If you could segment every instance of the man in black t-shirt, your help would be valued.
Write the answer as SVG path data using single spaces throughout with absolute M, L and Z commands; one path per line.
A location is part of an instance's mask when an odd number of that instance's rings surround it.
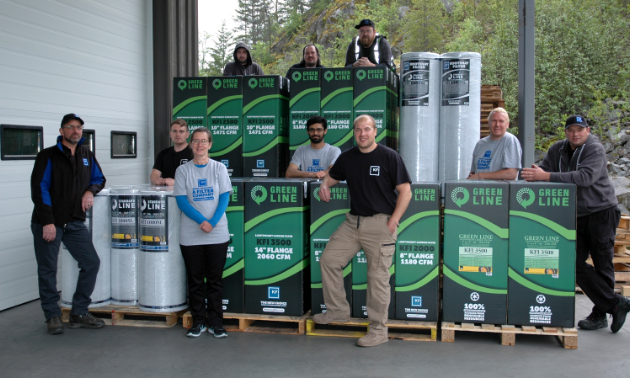
M 388 341 L 386 324 L 390 299 L 389 271 L 395 249 L 398 223 L 407 208 L 411 198 L 410 177 L 400 155 L 393 150 L 375 142 L 377 131 L 375 119 L 368 115 L 361 115 L 354 120 L 354 134 L 357 145 L 341 154 L 323 181 L 319 194 L 321 200 L 328 202 L 330 198 L 330 188 L 343 180 L 347 181 L 351 199 L 351 210 L 346 215 L 346 220 L 331 237 L 320 259 L 324 300 L 328 312 L 315 315 L 313 319 L 315 323 L 324 324 L 347 320 L 350 316 L 350 307 L 346 299 L 343 278 L 343 269 L 357 252 L 363 249 L 367 258 L 368 272 L 367 297 L 366 301 L 369 324 L 369 333 L 357 341 L 357 345 L 365 347 L 375 346 Z
M 179 166 L 184 164 L 193 159 L 193 154 L 191 148 L 189 148 L 187 140 L 189 136 L 188 123 L 182 119 L 176 119 L 171 123 L 169 135 L 174 145 L 163 150 L 157 155 L 150 177 L 150 180 L 153 185 L 160 186 L 174 186 L 174 181 L 175 171 Z

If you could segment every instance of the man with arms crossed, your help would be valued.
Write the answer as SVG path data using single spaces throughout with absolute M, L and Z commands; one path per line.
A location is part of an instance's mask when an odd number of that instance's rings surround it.
M 68 324 L 68 328 L 101 328 L 105 323 L 88 312 L 100 265 L 100 260 L 93 245 L 91 236 L 85 225 L 86 211 L 94 204 L 94 196 L 104 188 L 106 180 L 94 155 L 83 143 L 82 133 L 84 121 L 75 114 L 71 113 L 64 116 L 61 122 L 57 144 L 38 153 L 31 176 L 31 194 L 34 205 L 31 222 L 31 228 L 34 241 L 41 306 L 45 314 L 48 333 L 54 335 L 63 333 L 56 278 L 59 249 L 62 241 L 80 268 Z
M 590 129 L 585 119 L 581 116 L 574 115 L 568 118 L 565 124 L 566 139 L 552 145 L 540 166 L 533 164 L 531 168 L 523 168 L 522 178 L 527 181 L 545 181 L 577 184 L 576 273 L 576 282 L 594 304 L 591 314 L 585 319 L 578 321 L 578 327 L 589 330 L 608 327 L 607 313 L 612 315 L 611 332 L 616 333 L 621 329 L 630 310 L 630 300 L 614 292 L 615 281 L 613 260 L 615 235 L 621 212 L 617 207 L 618 202 L 611 182 L 608 176 L 606 153 L 604 147 L 596 137 L 590 134 Z M 594 266 L 585 263 L 590 254 Z
M 154 163 L 153 169 L 150 176 L 150 180 L 153 185 L 160 186 L 173 186 L 174 182 L 175 172 L 179 166 L 184 164 L 193 159 L 193 153 L 187 142 L 189 135 L 188 125 L 186 121 L 182 119 L 177 119 L 171 122 L 169 136 L 174 145 L 161 151 L 157 156 Z
M 327 131 L 327 123 L 326 119 L 320 116 L 314 116 L 307 121 L 306 126 L 310 141 L 310 145 L 302 146 L 298 147 L 290 163 L 286 173 L 286 178 L 293 178 L 298 177 L 323 179 L 328 172 L 341 153 L 340 149 L 323 142 Z
M 521 162 L 522 150 L 519 141 L 515 136 L 506 131 L 510 123 L 508 112 L 504 109 L 499 107 L 492 110 L 488 116 L 488 120 L 490 128 L 490 135 L 482 139 L 477 143 L 473 152 L 473 159 L 470 173 L 467 179 L 506 180 L 516 180 L 519 170 L 523 168 Z
M 377 131 L 375 119 L 368 115 L 361 115 L 354 120 L 354 131 L 356 146 L 342 153 L 323 181 L 319 194 L 321 200 L 328 202 L 330 198 L 330 188 L 343 180 L 347 180 L 351 199 L 351 212 L 346 214 L 346 219 L 331 237 L 320 259 L 324 299 L 328 312 L 315 315 L 313 319 L 315 323 L 324 324 L 347 320 L 350 316 L 350 307 L 346 299 L 343 278 L 343 269 L 357 252 L 363 249 L 367 258 L 368 269 L 367 300 L 367 309 L 369 324 L 369 333 L 357 341 L 358 346 L 366 347 L 375 346 L 388 341 L 387 319 L 390 300 L 390 268 L 395 249 L 399 221 L 407 208 L 411 198 L 410 177 L 400 155 L 393 150 L 375 142 Z

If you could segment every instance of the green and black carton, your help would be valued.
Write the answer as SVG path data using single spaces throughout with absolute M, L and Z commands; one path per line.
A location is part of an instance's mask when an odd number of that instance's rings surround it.
M 346 213 L 350 212 L 350 198 L 347 184 L 344 182 L 338 184 L 330 188 L 331 196 L 329 202 L 320 201 L 319 192 L 322 181 L 312 181 L 310 185 L 311 204 L 310 217 L 311 221 L 310 226 L 310 239 L 311 287 L 311 313 L 314 314 L 325 312 L 326 308 L 323 297 L 321 271 L 319 261 L 326 246 L 329 241 L 330 237 L 345 220 Z M 346 298 L 351 305 L 352 301 L 352 265 L 350 262 L 344 270 L 344 285 L 346 293 Z
M 479 181 L 463 180 L 461 181 L 446 181 L 445 188 L 443 279 L 443 320 L 450 322 L 484 323 L 491 324 L 507 324 L 507 283 L 508 261 L 508 217 L 509 183 L 500 181 Z
M 288 73 L 290 80 L 289 126 L 289 143 L 290 159 L 298 147 L 309 144 L 310 142 L 306 127 L 307 121 L 314 116 L 320 116 L 320 90 L 321 68 L 304 68 L 300 69 L 290 69 Z
M 207 81 L 205 77 L 175 77 L 173 80 L 173 96 L 172 100 L 173 108 L 173 120 L 178 119 L 184 119 L 188 124 L 190 132 L 199 127 L 204 127 L 207 125 L 206 118 L 206 109 Z
M 228 248 L 227 257 L 223 273 L 223 309 L 225 312 L 240 313 L 244 313 L 244 204 L 244 179 L 232 178 L 232 192 L 229 198 L 229 202 L 226 212 L 230 236 L 230 240 Z
M 412 196 L 408 208 L 400 221 L 395 257 L 396 267 L 395 284 L 396 302 L 396 318 L 403 320 L 419 320 L 436 322 L 438 318 L 439 306 L 439 273 L 440 251 L 440 183 L 419 183 L 411 185 Z
M 354 99 L 354 110 L 353 119 L 355 119 L 360 115 L 367 114 L 371 116 L 375 119 L 378 132 L 376 138 L 377 143 L 388 146 L 390 145 L 388 124 L 389 126 L 390 103 L 388 87 L 390 78 L 390 71 L 388 67 L 376 66 L 378 67 L 354 67 L 354 89 L 353 93 Z
M 353 146 L 353 68 L 323 68 L 321 71 L 321 116 L 327 120 L 328 126 L 328 131 L 325 138 L 326 143 L 340 148 L 342 152 Z
M 367 318 L 367 308 L 366 304 L 367 294 L 367 283 L 368 279 L 367 274 L 368 269 L 366 256 L 364 251 L 360 250 L 352 259 L 352 300 L 351 304 L 352 312 L 352 316 L 358 318 Z M 392 265 L 389 270 L 391 275 L 390 278 L 390 304 L 388 310 L 388 319 L 394 319 L 395 315 L 395 262 L 392 260 Z
M 210 153 L 211 158 L 226 165 L 230 177 L 243 177 L 242 151 L 243 131 L 242 117 L 243 109 L 243 76 L 232 76 L 230 77 L 208 77 L 207 102 L 207 118 L 208 128 L 212 134 L 213 141 Z
M 261 179 L 245 181 L 245 313 L 302 316 L 310 307 L 310 296 L 309 241 L 309 199 L 307 195 L 307 181 L 296 179 Z
M 390 95 L 391 99 L 390 112 L 390 147 L 398 152 L 399 148 L 399 90 L 400 82 L 399 77 L 394 71 L 390 71 L 391 77 L 391 90 Z
M 510 216 L 508 307 L 508 324 L 516 325 L 570 327 L 574 327 L 575 291 L 576 231 L 576 185 L 544 182 L 531 183 L 519 181 L 510 184 Z
M 248 76 L 243 78 L 244 82 L 243 89 L 243 177 L 264 177 L 275 178 L 284 176 L 288 163 L 288 107 L 289 103 L 288 80 L 281 76 Z

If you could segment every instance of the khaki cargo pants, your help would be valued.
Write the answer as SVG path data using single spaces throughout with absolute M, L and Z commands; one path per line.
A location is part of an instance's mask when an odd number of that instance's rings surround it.
M 368 267 L 367 280 L 367 309 L 370 331 L 387 335 L 387 328 L 385 324 L 388 317 L 388 308 L 390 301 L 390 275 L 389 271 L 394 253 L 397 234 L 392 236 L 387 226 L 389 215 L 383 214 L 377 214 L 371 217 L 356 216 L 346 213 L 346 219 L 331 237 L 322 255 L 320 262 L 324 300 L 328 312 L 334 317 L 342 317 L 352 314 L 345 292 L 343 278 L 343 270 L 356 253 L 363 249 L 366 255 Z

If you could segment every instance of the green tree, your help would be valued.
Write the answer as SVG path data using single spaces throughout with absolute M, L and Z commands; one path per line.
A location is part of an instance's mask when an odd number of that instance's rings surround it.
M 223 69 L 227 63 L 233 59 L 233 44 L 232 33 L 227 30 L 225 20 L 223 20 L 222 24 L 214 43 L 214 47 L 210 48 L 210 54 L 212 61 L 209 68 L 210 74 L 212 76 L 217 76 L 222 75 Z
M 198 38 L 198 58 L 199 76 L 210 76 L 211 57 L 210 41 L 211 35 L 204 31 L 202 35 L 201 32 Z
M 444 6 L 441 0 L 414 0 L 412 4 L 413 7 L 407 15 L 407 23 L 415 26 L 410 28 L 405 35 L 405 50 L 409 51 L 436 52 L 441 52 L 444 46 L 444 38 L 446 19 Z

